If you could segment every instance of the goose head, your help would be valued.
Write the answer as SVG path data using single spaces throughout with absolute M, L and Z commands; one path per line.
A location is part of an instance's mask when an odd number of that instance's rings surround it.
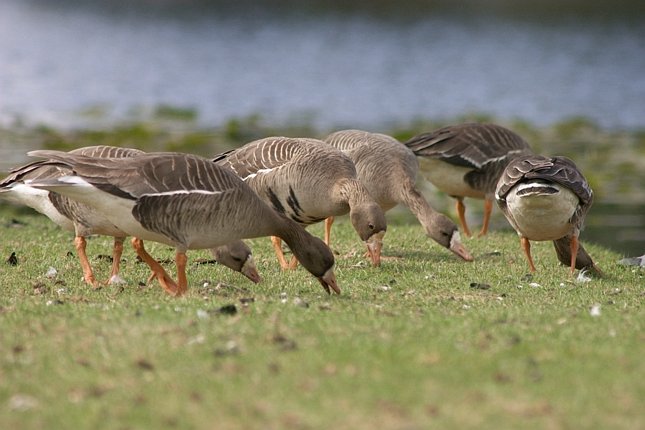
M 257 270 L 250 247 L 240 240 L 215 248 L 211 249 L 211 253 L 218 263 L 223 265 L 233 270 L 241 273 L 253 282 L 258 283 L 262 280 Z
M 377 203 L 373 202 L 369 202 L 350 208 L 350 220 L 354 228 L 367 246 L 372 264 L 376 267 L 380 265 L 380 258 L 383 240 L 387 227 L 386 219 L 383 211 Z
M 459 230 L 455 223 L 446 216 L 439 213 L 435 213 L 429 228 L 425 229 L 428 236 L 439 244 L 448 249 L 461 258 L 466 261 L 473 261 L 473 257 L 461 242 Z
M 331 293 L 332 289 L 336 294 L 341 294 L 339 289 L 333 269 L 335 260 L 332 252 L 328 246 L 320 239 L 307 233 L 303 228 L 302 233 L 299 239 L 295 242 L 286 240 L 291 250 L 302 266 L 315 277 L 316 277 L 327 293 Z

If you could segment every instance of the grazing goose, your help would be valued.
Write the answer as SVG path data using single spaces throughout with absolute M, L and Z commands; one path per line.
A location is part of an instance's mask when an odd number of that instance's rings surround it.
M 70 169 L 65 166 L 48 165 L 45 161 L 36 161 L 11 170 L 10 174 L 0 184 L 0 195 L 15 203 L 28 206 L 45 215 L 62 228 L 75 233 L 74 243 L 78 254 L 85 282 L 95 288 L 99 288 L 101 283 L 95 279 L 92 268 L 86 253 L 86 237 L 95 234 L 114 236 L 113 257 L 111 274 L 106 284 L 123 282 L 119 276 L 120 261 L 123 249 L 123 243 L 126 235 L 102 215 L 90 207 L 67 198 L 59 194 L 31 187 L 29 183 L 33 181 L 52 179 L 71 173 Z M 97 157 L 112 157 L 116 158 L 137 156 L 144 152 L 134 149 L 113 147 L 107 146 L 92 146 L 74 150 L 69 153 Z
M 328 247 L 320 240 L 312 236 L 296 223 L 278 214 L 260 200 L 248 186 L 230 171 L 198 156 L 175 153 L 150 153 L 131 158 L 96 158 L 62 152 L 41 150 L 28 152 L 30 156 L 36 156 L 51 159 L 45 163 L 53 166 L 62 165 L 73 170 L 73 174 L 58 178 L 34 182 L 32 186 L 54 191 L 91 206 L 104 215 L 120 229 L 134 238 L 132 242 L 138 254 L 151 268 L 166 291 L 176 297 L 187 291 L 186 265 L 188 249 L 214 248 L 240 239 L 272 235 L 279 236 L 286 242 L 305 268 L 317 278 L 328 293 L 332 290 L 340 293 L 333 270 L 334 258 Z M 141 240 L 150 240 L 176 247 L 177 282 L 173 281 L 165 271 L 143 248 Z
M 383 237 L 386 231 L 386 222 L 384 213 L 357 177 L 356 169 L 352 161 L 340 151 L 316 139 L 279 137 L 270 137 L 251 142 L 239 148 L 220 155 L 212 160 L 218 164 L 230 168 L 242 179 L 263 199 L 277 211 L 284 214 L 298 223 L 305 226 L 319 222 L 331 216 L 339 216 L 349 213 L 351 223 L 361 239 L 366 243 L 373 266 L 379 266 Z M 284 258 L 279 241 L 274 240 L 274 247 L 282 268 L 295 267 L 296 260 L 290 266 Z M 329 245 L 329 236 L 324 238 Z
M 600 272 L 578 239 L 585 217 L 593 201 L 593 193 L 587 182 L 572 160 L 565 157 L 548 157 L 537 155 L 527 155 L 515 159 L 506 167 L 498 183 L 495 196 L 497 203 L 508 220 L 515 229 L 520 237 L 522 247 L 532 272 L 536 270 L 530 252 L 530 240 L 538 241 L 553 240 L 559 262 L 571 267 L 571 274 L 577 269 L 585 268 Z
M 467 123 L 441 128 L 433 132 L 418 135 L 403 143 L 419 157 L 422 175 L 439 189 L 456 199 L 456 208 L 463 231 L 468 237 L 472 236 L 465 219 L 465 206 L 463 201 L 465 197 L 484 199 L 484 218 L 479 236 L 487 234 L 492 209 L 496 184 L 503 170 L 512 159 L 520 155 L 532 153 L 526 141 L 514 132 L 498 125 L 492 124 Z
M 427 235 L 442 246 L 447 248 L 466 261 L 473 261 L 472 257 L 460 241 L 459 232 L 456 225 L 449 218 L 433 209 L 416 187 L 416 180 L 418 169 L 418 162 L 413 152 L 397 140 L 387 135 L 357 130 L 342 130 L 331 134 L 325 138 L 325 142 L 341 150 L 352 159 L 356 167 L 359 180 L 364 184 L 369 193 L 385 212 L 399 204 L 405 205 L 413 212 L 425 230 Z M 326 237 L 334 218 L 326 219 Z
M 15 204 L 26 205 L 45 215 L 62 228 L 75 233 L 74 243 L 78 254 L 85 282 L 95 288 L 99 288 L 101 283 L 96 280 L 86 252 L 86 237 L 90 235 L 105 235 L 114 237 L 111 275 L 106 284 L 123 282 L 119 276 L 120 263 L 123 250 L 123 243 L 127 234 L 120 230 L 103 215 L 91 207 L 57 193 L 31 187 L 29 182 L 56 178 L 70 174 L 72 169 L 62 165 L 51 165 L 44 161 L 37 161 L 14 169 L 10 173 L 0 184 L 0 195 Z M 241 241 L 236 241 L 218 248 L 211 250 L 214 257 L 219 263 L 241 273 L 255 283 L 261 281 L 249 247 Z M 138 156 L 145 153 L 136 149 L 107 146 L 102 145 L 79 148 L 69 152 L 73 154 L 103 158 L 118 158 Z

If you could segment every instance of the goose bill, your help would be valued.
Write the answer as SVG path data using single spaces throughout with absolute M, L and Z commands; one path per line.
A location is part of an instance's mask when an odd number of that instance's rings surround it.
M 385 231 L 381 231 L 372 235 L 372 236 L 365 241 L 366 245 L 367 245 L 368 253 L 374 267 L 380 267 L 381 253 Z
M 257 284 L 262 280 L 257 270 L 257 268 L 252 255 L 249 255 L 247 259 L 240 270 L 242 274 L 252 281 L 252 282 Z
M 473 261 L 474 259 L 472 256 L 462 243 L 460 239 L 460 235 L 459 232 L 455 232 L 452 236 L 450 243 L 449 249 L 461 258 L 466 261 Z
M 332 268 L 331 268 L 322 276 L 317 278 L 327 293 L 330 294 L 332 289 L 337 295 L 341 293 L 340 289 L 337 284 L 336 278 Z

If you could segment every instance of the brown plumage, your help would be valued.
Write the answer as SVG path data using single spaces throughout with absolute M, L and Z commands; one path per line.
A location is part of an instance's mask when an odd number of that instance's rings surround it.
M 29 187 L 30 182 L 52 179 L 71 174 L 72 170 L 64 165 L 52 165 L 44 161 L 36 161 L 10 171 L 9 176 L 0 183 L 0 195 L 6 197 L 15 203 L 29 206 L 45 215 L 62 228 L 75 233 L 74 242 L 82 269 L 85 282 L 96 289 L 103 283 L 96 280 L 86 252 L 86 237 L 92 235 L 105 235 L 114 237 L 111 274 L 106 284 L 122 282 L 119 274 L 123 244 L 127 234 L 119 229 L 102 214 L 89 206 L 54 192 Z M 212 250 L 214 256 L 219 263 L 241 273 L 255 283 L 261 281 L 250 249 L 243 241 L 236 241 Z M 91 146 L 71 150 L 70 154 L 102 158 L 120 158 L 137 156 L 145 153 L 137 149 L 106 146 Z
M 598 272 L 599 270 L 578 239 L 585 217 L 593 202 L 593 193 L 586 180 L 573 161 L 565 157 L 548 157 L 537 155 L 527 155 L 515 159 L 506 167 L 497 185 L 496 200 L 503 213 L 520 236 L 522 247 L 532 272 L 536 270 L 530 252 L 530 240 L 538 241 L 553 240 L 558 259 L 562 263 L 570 267 L 572 274 L 575 269 L 591 269 Z
M 304 226 L 319 222 L 330 216 L 339 216 L 349 213 L 351 223 L 361 239 L 366 243 L 374 265 L 379 266 L 382 240 L 386 230 L 386 221 L 383 211 L 357 177 L 356 169 L 352 161 L 340 151 L 315 139 L 279 137 L 271 137 L 252 142 L 216 157 L 213 161 L 220 165 L 228 167 L 253 188 L 262 199 L 276 210 Z M 279 242 L 274 241 L 274 247 L 283 268 L 289 267 L 282 254 Z M 325 240 L 329 244 L 329 236 Z
M 51 165 L 44 161 L 36 161 L 14 169 L 10 173 L 0 184 L 0 191 L 1 195 L 16 203 L 29 206 L 45 215 L 62 228 L 75 233 L 74 242 L 82 269 L 85 282 L 95 288 L 100 287 L 101 283 L 96 280 L 90 263 L 86 253 L 86 237 L 94 234 L 112 236 L 114 240 L 112 260 L 112 269 L 107 284 L 121 282 L 119 275 L 120 262 L 123 249 L 123 244 L 126 234 L 109 221 L 106 217 L 88 206 L 70 199 L 62 195 L 44 190 L 39 190 L 29 186 L 29 182 L 58 178 L 71 173 L 71 169 L 62 165 Z M 135 149 L 106 146 L 90 146 L 70 151 L 70 154 L 83 155 L 93 157 L 108 157 L 115 158 L 132 157 L 144 153 Z
M 413 152 L 394 138 L 388 135 L 357 130 L 342 130 L 331 134 L 325 138 L 325 142 L 343 151 L 355 163 L 358 178 L 381 208 L 386 211 L 400 204 L 409 208 L 422 225 L 428 237 L 467 261 L 472 261 L 472 257 L 461 242 L 457 226 L 446 216 L 434 210 L 416 187 L 416 179 L 418 171 L 418 162 Z M 326 220 L 326 229 L 330 231 L 333 218 Z
M 131 158 L 94 158 L 53 151 L 32 151 L 28 155 L 49 158 L 52 165 L 60 164 L 72 169 L 73 175 L 48 181 L 40 181 L 33 186 L 58 192 L 95 208 L 123 231 L 135 237 L 133 244 L 139 255 L 151 268 L 166 291 L 173 295 L 182 295 L 187 289 L 186 266 L 188 249 L 214 248 L 244 238 L 275 235 L 284 239 L 306 269 L 316 276 L 326 290 L 340 293 L 333 271 L 334 258 L 328 247 L 320 240 L 310 235 L 296 223 L 278 214 L 260 200 L 257 195 L 232 172 L 198 156 L 174 153 L 150 153 Z M 176 247 L 177 284 L 172 280 L 165 271 L 141 246 L 141 239 L 163 243 Z
M 421 174 L 439 189 L 457 200 L 456 206 L 462 229 L 467 236 L 471 235 L 465 216 L 465 206 L 463 201 L 465 197 L 484 199 L 484 218 L 479 236 L 487 234 L 497 182 L 507 164 L 513 159 L 519 156 L 532 153 L 528 143 L 521 137 L 507 128 L 494 124 L 465 123 L 441 128 L 430 133 L 424 133 L 416 136 L 403 143 L 419 157 Z

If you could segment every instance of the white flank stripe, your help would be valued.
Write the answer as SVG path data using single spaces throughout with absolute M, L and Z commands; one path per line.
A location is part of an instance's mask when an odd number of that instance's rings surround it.
M 482 167 L 484 165 L 501 161 L 507 158 L 512 154 L 518 153 L 522 151 L 518 150 L 512 150 L 500 156 L 487 159 L 482 163 Z
M 256 172 L 251 174 L 241 179 L 244 181 L 255 177 L 260 174 L 264 174 L 272 171 L 273 169 L 271 168 L 267 168 L 269 169 L 260 169 Z
M 156 193 L 152 193 L 142 194 L 142 197 L 147 196 L 167 196 L 178 195 L 197 194 L 212 195 L 221 194 L 221 191 L 197 190 L 174 190 L 176 191 L 171 191 Z
M 77 176 L 67 175 L 69 176 L 63 176 L 55 179 L 49 180 L 45 180 L 46 185 L 51 185 L 55 186 L 57 184 L 77 185 L 84 186 L 92 186 L 81 177 Z M 24 181 L 25 185 L 30 185 L 35 182 L 36 186 L 38 186 L 38 179 L 34 180 L 29 179 Z

